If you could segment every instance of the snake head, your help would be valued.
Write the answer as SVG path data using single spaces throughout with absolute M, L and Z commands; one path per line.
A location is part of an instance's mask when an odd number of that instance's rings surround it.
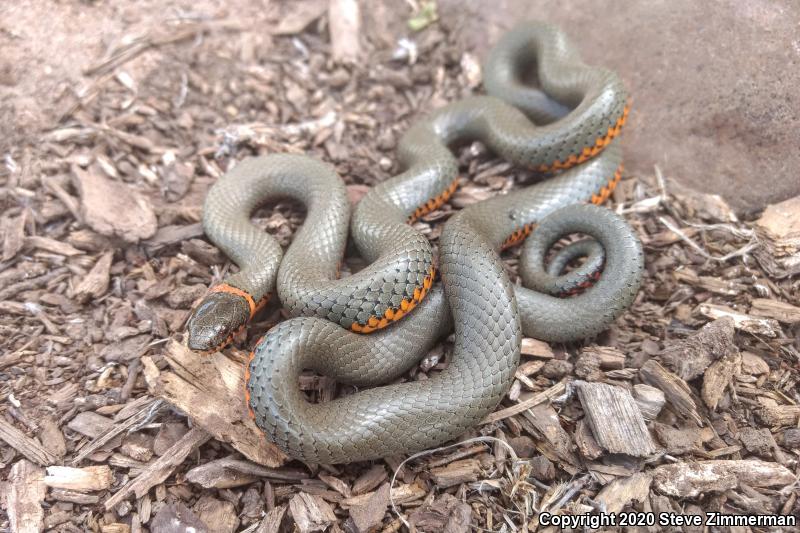
M 187 323 L 188 339 L 188 347 L 192 350 L 209 353 L 220 350 L 232 342 L 234 335 L 243 329 L 250 317 L 250 306 L 243 296 L 226 292 L 213 292 L 202 300 L 200 304 L 195 308 Z

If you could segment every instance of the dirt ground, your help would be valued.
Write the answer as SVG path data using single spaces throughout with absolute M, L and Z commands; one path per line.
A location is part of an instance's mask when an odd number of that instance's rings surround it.
M 692 515 L 713 511 L 736 515 L 800 515 L 797 478 L 800 467 L 800 200 L 772 206 L 743 223 L 721 198 L 679 188 L 669 170 L 626 175 L 609 203 L 637 230 L 646 251 L 646 278 L 633 307 L 607 332 L 582 344 L 557 346 L 526 338 L 516 381 L 496 412 L 451 447 L 418 456 L 333 466 L 293 462 L 265 440 L 246 415 L 241 396 L 242 363 L 258 337 L 285 317 L 273 302 L 225 353 L 203 360 L 183 348 L 184 324 L 192 307 L 231 265 L 202 235 L 201 205 L 209 186 L 237 161 L 253 153 L 304 153 L 334 164 L 354 200 L 396 171 L 396 140 L 424 112 L 481 90 L 479 60 L 465 45 L 463 22 L 456 14 L 437 19 L 428 2 L 372 3 L 355 18 L 350 0 L 279 2 L 111 2 L 35 1 L 5 5 L 0 12 L 0 299 L 0 489 L 2 531 L 426 531 L 556 531 L 540 522 L 540 512 L 574 515 L 589 512 L 646 511 Z M 460 151 L 462 175 L 469 178 L 448 204 L 425 216 L 417 225 L 435 244 L 443 222 L 457 209 L 538 178 L 497 159 L 476 142 Z M 296 205 L 280 204 L 258 213 L 255 221 L 287 246 L 304 217 Z M 299 384 L 313 402 L 354 392 L 323 377 L 306 375 Z M 447 366 L 452 345 L 445 341 L 402 379 L 423 379 Z M 792 527 L 755 525 L 709 528 L 714 531 L 793 531 Z M 641 526 L 636 531 L 707 531 L 701 526 Z M 513 249 L 502 256 L 514 277 L 518 251 Z M 361 260 L 347 256 L 346 268 L 357 269 Z

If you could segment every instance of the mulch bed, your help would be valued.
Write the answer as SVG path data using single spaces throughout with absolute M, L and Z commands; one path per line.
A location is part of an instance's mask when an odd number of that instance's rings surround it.
M 355 202 L 369 187 L 396 172 L 395 143 L 412 122 L 426 111 L 471 94 L 480 86 L 480 63 L 459 43 L 457 25 L 423 10 L 410 20 L 420 30 L 401 43 L 386 42 L 380 13 L 367 13 L 362 38 L 354 40 L 348 1 L 341 10 L 285 12 L 261 41 L 231 35 L 257 35 L 231 19 L 174 21 L 145 36 L 119 42 L 87 69 L 87 86 L 63 99 L 59 121 L 44 133 L 19 137 L 0 168 L 0 407 L 0 466 L 5 496 L 0 528 L 24 531 L 220 531 L 524 531 L 539 528 L 538 513 L 620 512 L 626 510 L 699 514 L 706 511 L 740 514 L 800 514 L 797 480 L 800 443 L 800 200 L 770 207 L 760 220 L 741 222 L 720 198 L 681 189 L 655 169 L 652 175 L 626 175 L 610 202 L 638 232 L 646 250 L 646 278 L 634 305 L 606 334 L 583 344 L 557 346 L 526 338 L 516 381 L 497 411 L 455 445 L 416 456 L 336 466 L 292 462 L 262 437 L 245 414 L 241 394 L 242 364 L 255 340 L 285 317 L 273 302 L 226 353 L 201 360 L 180 344 L 189 309 L 233 266 L 203 236 L 199 223 L 203 199 L 210 185 L 238 160 L 255 153 L 303 153 L 334 163 Z M 452 211 L 538 178 L 493 157 L 477 142 L 459 152 L 465 183 L 450 203 L 415 224 L 435 243 L 444 222 Z M 280 203 L 258 212 L 255 221 L 287 246 L 304 215 L 296 205 Z M 452 346 L 445 341 L 402 379 L 424 379 L 447 365 Z M 321 376 L 307 375 L 299 383 L 313 401 L 353 392 Z M 153 66 L 142 79 L 133 79 L 126 68 L 146 56 Z M 503 254 L 513 277 L 518 249 Z M 344 270 L 356 270 L 363 262 L 348 256 Z

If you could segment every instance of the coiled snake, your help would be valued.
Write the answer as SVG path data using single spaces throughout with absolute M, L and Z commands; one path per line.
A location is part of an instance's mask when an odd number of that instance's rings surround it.
M 473 427 L 499 403 L 512 381 L 517 366 L 522 335 L 560 343 L 599 334 L 631 304 L 640 283 L 643 264 L 642 247 L 630 228 L 611 211 L 584 203 L 602 204 L 621 178 L 621 152 L 617 138 L 628 115 L 627 96 L 619 78 L 612 71 L 583 64 L 560 30 L 543 23 L 524 23 L 505 35 L 492 51 L 483 70 L 487 96 L 470 97 L 441 108 L 410 128 L 399 143 L 399 160 L 404 172 L 372 188 L 354 209 L 350 231 L 359 250 L 370 266 L 351 276 L 338 280 L 338 265 L 345 249 L 350 211 L 344 186 L 331 167 L 305 156 L 275 155 L 244 160 L 212 187 L 205 204 L 203 222 L 206 233 L 241 269 L 212 290 L 194 311 L 188 324 L 190 348 L 202 351 L 215 351 L 230 342 L 274 289 L 292 318 L 273 328 L 258 342 L 246 371 L 248 406 L 259 427 L 290 456 L 317 463 L 338 463 L 404 453 L 440 444 Z M 446 202 L 456 188 L 458 167 L 451 146 L 478 139 L 506 160 L 543 172 L 564 171 L 545 181 L 471 206 L 453 215 L 444 226 L 438 245 L 442 285 L 434 284 L 433 254 L 429 242 L 407 223 Z M 297 386 L 298 375 L 306 368 L 356 386 L 375 386 L 401 376 L 454 327 L 455 343 L 447 368 L 428 379 L 373 388 L 323 404 L 310 404 Z M 308 216 L 285 255 L 275 240 L 251 225 L 250 213 L 268 198 L 291 197 L 305 204 Z M 496 252 L 525 240 L 519 270 L 525 286 L 512 285 Z M 557 240 L 571 233 L 586 233 L 602 246 L 582 240 L 559 251 L 547 267 L 544 258 Z M 575 255 L 590 254 L 583 266 L 561 276 L 563 268 Z M 603 275 L 581 294 L 562 298 L 587 286 L 603 263 Z M 534 69 L 541 91 L 525 82 Z

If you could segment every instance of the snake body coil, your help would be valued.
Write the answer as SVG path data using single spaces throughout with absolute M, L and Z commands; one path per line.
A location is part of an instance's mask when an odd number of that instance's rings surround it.
M 615 73 L 583 64 L 558 29 L 539 23 L 522 25 L 505 36 L 492 51 L 484 71 L 488 96 L 470 97 L 440 109 L 410 128 L 398 147 L 403 173 L 372 188 L 355 209 L 351 231 L 356 244 L 370 266 L 352 277 L 336 280 L 336 267 L 344 249 L 349 212 L 342 184 L 328 166 L 299 156 L 275 156 L 246 160 L 214 186 L 205 205 L 204 226 L 210 237 L 242 268 L 196 309 L 189 323 L 190 347 L 214 350 L 251 316 L 277 279 L 277 294 L 294 318 L 275 326 L 257 345 L 247 369 L 248 405 L 258 425 L 288 454 L 313 462 L 337 463 L 403 453 L 438 444 L 464 433 L 495 407 L 510 386 L 517 365 L 522 334 L 553 341 L 577 340 L 601 332 L 632 302 L 641 279 L 642 249 L 631 229 L 609 211 L 592 206 L 564 206 L 604 202 L 620 178 L 621 154 L 616 138 L 627 116 L 626 94 Z M 440 239 L 439 259 L 443 288 L 434 285 L 430 244 L 406 223 L 443 203 L 454 190 L 458 167 L 450 147 L 476 138 L 513 163 L 542 171 L 569 169 L 552 179 L 463 209 L 446 223 Z M 370 387 L 397 378 L 455 325 L 455 347 L 446 369 L 425 380 L 374 388 L 324 404 L 309 404 L 297 386 L 297 376 L 307 368 L 347 383 Z M 266 197 L 290 196 L 306 204 L 308 216 L 282 261 L 278 244 L 248 224 L 249 213 Z M 522 278 L 531 288 L 512 286 L 496 252 L 521 241 L 539 224 L 523 250 Z M 545 266 L 545 254 L 560 237 L 577 231 L 597 238 L 604 251 L 586 244 L 573 245 L 555 256 L 559 268 Z M 587 249 L 594 254 L 594 266 L 561 276 L 559 271 L 574 255 Z M 604 258 L 604 274 L 595 285 L 573 298 L 557 297 L 580 286 Z M 533 67 L 543 91 L 530 88 L 523 80 Z

